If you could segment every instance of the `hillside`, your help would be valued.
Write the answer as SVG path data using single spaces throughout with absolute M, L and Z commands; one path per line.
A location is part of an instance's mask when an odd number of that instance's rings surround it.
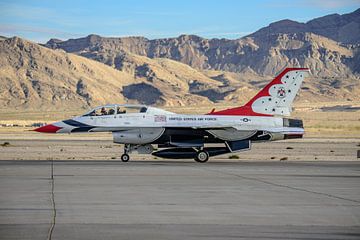
M 35 109 L 69 109 L 82 107 L 86 108 L 100 104 L 133 102 L 137 103 L 166 105 L 184 105 L 190 102 L 194 104 L 206 104 L 210 102 L 208 98 L 201 96 L 201 92 L 214 87 L 216 88 L 222 84 L 212 79 L 184 64 L 165 59 L 152 59 L 128 53 L 123 53 L 122 68 L 118 70 L 104 64 L 79 56 L 67 53 L 61 50 L 52 50 L 41 46 L 35 43 L 15 37 L 0 41 L 0 104 L 6 108 Z
M 256 93 L 256 91 L 270 80 L 270 76 L 261 77 L 250 69 L 245 69 L 242 73 L 208 70 L 201 72 L 179 62 L 164 58 L 156 58 L 152 59 L 123 51 L 117 55 L 108 54 L 109 66 L 80 56 L 67 53 L 62 50 L 52 50 L 16 37 L 0 41 L 0 103 L 5 109 L 12 108 L 28 110 L 35 109 L 51 110 L 87 108 L 93 106 L 109 103 L 141 103 L 153 105 L 182 106 L 208 105 L 213 102 L 236 103 L 243 103 Z M 323 78 L 325 79 L 308 78 L 300 94 L 300 101 L 331 101 L 335 99 L 350 100 L 360 100 L 359 81 L 355 79 Z
M 97 62 L 75 55 L 66 53 L 60 50 L 54 51 L 25 40 L 15 37 L 16 38 L 7 39 L 0 42 L 0 105 L 9 107 L 55 109 L 64 107 L 65 105 L 71 107 L 75 105 L 83 106 L 95 103 L 104 103 L 111 99 L 118 101 L 124 101 L 123 96 L 119 94 L 114 95 L 109 93 L 109 89 L 118 89 L 125 84 L 132 82 L 133 79 L 127 74 L 121 72 Z
M 360 45 L 358 41 L 357 27 L 360 11 L 358 10 L 352 13 L 341 15 L 330 15 L 303 23 L 285 20 L 274 23 L 248 36 L 236 40 L 220 39 L 207 39 L 192 35 L 182 35 L 176 38 L 157 39 L 151 40 L 141 37 L 110 38 L 92 35 L 82 38 L 65 40 L 52 39 L 44 46 L 16 37 L 12 38 L 0 37 L 0 103 L 4 109 L 12 108 L 28 110 L 37 109 L 49 110 L 86 108 L 107 103 L 141 103 L 150 105 L 183 106 L 209 105 L 214 103 L 225 104 L 242 104 L 251 97 L 270 80 L 285 67 L 296 66 L 309 67 L 312 73 L 311 77 L 307 78 L 300 92 L 299 102 L 360 101 Z M 328 29 L 324 33 L 320 29 Z
M 355 11 L 351 13 L 341 15 L 337 14 L 332 14 L 325 16 L 313 19 L 305 23 L 298 22 L 287 19 L 272 23 L 269 26 L 262 28 L 254 33 L 250 34 L 249 37 L 265 37 L 269 35 L 288 33 L 286 34 L 301 33 L 306 33 L 304 32 L 313 33 L 325 37 L 343 44 L 360 44 L 360 8 Z
M 84 38 L 70 40 L 56 43 L 51 39 L 45 46 L 55 49 L 59 48 L 68 52 L 73 53 L 117 67 L 115 60 L 121 60 L 121 55 L 123 51 L 153 58 L 166 58 L 182 62 L 194 68 L 202 70 L 217 70 L 239 72 L 249 69 L 260 75 L 273 75 L 288 65 L 299 66 L 308 66 L 316 75 L 321 77 L 331 75 L 348 77 L 358 73 L 359 64 L 354 57 L 359 51 L 359 46 L 350 46 L 344 45 L 322 36 L 311 33 L 280 33 L 262 37 L 247 37 L 236 40 L 216 39 L 205 39 L 192 35 L 182 35 L 177 38 L 149 40 L 138 37 L 116 38 L 106 38 L 94 35 L 90 35 Z
M 222 39 L 207 39 L 192 35 L 182 35 L 176 38 L 155 39 L 151 40 L 141 37 L 110 38 L 92 35 L 82 38 L 64 41 L 53 39 L 47 42 L 46 46 L 55 49 L 59 48 L 63 50 L 102 62 L 109 65 L 113 64 L 110 56 L 117 56 L 123 51 L 153 58 L 166 58 L 182 62 L 194 68 L 202 70 L 216 70 L 236 72 L 242 72 L 249 69 L 259 75 L 274 75 L 286 66 L 305 66 L 310 68 L 316 77 L 341 77 L 345 78 L 358 76 L 360 67 L 359 61 L 357 61 L 360 49 L 360 9 L 352 13 L 343 15 L 331 15 L 315 19 L 303 24 L 289 20 L 285 20 L 274 23 L 246 37 L 234 40 Z

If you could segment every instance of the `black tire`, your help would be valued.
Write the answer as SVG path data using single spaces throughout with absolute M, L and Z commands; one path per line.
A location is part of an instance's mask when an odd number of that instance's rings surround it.
M 121 156 L 121 160 L 124 162 L 128 162 L 130 159 L 129 155 L 127 154 L 122 154 Z
M 209 156 L 208 152 L 204 151 L 205 150 L 201 150 L 196 153 L 195 161 L 202 163 L 204 163 L 208 161 L 209 160 Z

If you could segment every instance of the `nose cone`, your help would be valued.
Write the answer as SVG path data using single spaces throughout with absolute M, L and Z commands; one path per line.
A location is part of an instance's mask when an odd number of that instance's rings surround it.
M 51 124 L 48 125 L 47 125 L 34 129 L 34 131 L 45 133 L 55 133 L 62 128 Z

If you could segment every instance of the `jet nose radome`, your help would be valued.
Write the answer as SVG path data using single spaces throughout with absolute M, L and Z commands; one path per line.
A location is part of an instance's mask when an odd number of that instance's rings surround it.
M 55 133 L 59 130 L 63 128 L 61 127 L 60 127 L 50 124 L 34 129 L 34 131 L 45 133 Z

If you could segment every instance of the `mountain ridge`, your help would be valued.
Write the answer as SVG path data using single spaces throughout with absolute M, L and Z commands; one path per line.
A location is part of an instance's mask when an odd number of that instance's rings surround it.
M 199 104 L 207 104 L 211 102 L 202 92 L 223 84 L 186 65 L 169 59 L 153 59 L 124 52 L 123 66 L 120 70 L 96 61 L 60 50 L 52 50 L 34 43 L 17 37 L 0 40 L 0 104 L 6 108 L 18 107 L 25 109 L 65 109 L 73 107 L 77 108 L 93 106 L 110 103 L 139 103 L 153 105 L 183 106 L 190 103 Z M 171 71 L 176 71 L 176 75 Z
M 98 35 L 90 35 L 86 37 L 64 41 L 50 40 L 44 45 L 53 49 L 62 49 L 66 51 L 97 60 L 109 65 L 107 57 L 110 53 L 114 58 L 123 51 L 129 52 L 151 58 L 166 58 L 182 62 L 194 68 L 202 70 L 218 70 L 234 72 L 241 72 L 245 69 L 250 68 L 259 75 L 274 75 L 288 65 L 309 67 L 317 76 L 323 77 L 329 75 L 348 77 L 352 75 L 358 75 L 360 62 L 356 61 L 360 50 L 360 8 L 352 13 L 340 15 L 329 15 L 311 20 L 306 23 L 301 23 L 290 20 L 282 20 L 271 24 L 247 36 L 235 40 L 223 39 L 208 39 L 193 35 L 181 35 L 175 38 L 149 39 L 142 37 L 102 37 Z M 350 44 L 337 41 L 340 37 Z M 334 25 L 335 20 L 329 20 L 333 18 L 338 19 L 339 23 Z M 350 37 L 345 39 L 345 35 Z
M 214 39 L 208 40 L 192 35 L 182 35 L 177 38 L 150 40 L 143 38 L 132 37 L 120 38 L 105 38 L 99 37 L 97 42 L 88 39 L 94 39 L 94 35 L 79 39 L 54 44 L 53 42 L 47 44 L 46 46 L 53 49 L 60 49 L 99 61 L 109 65 L 111 61 L 105 57 L 111 55 L 114 59 L 124 51 L 152 58 L 166 58 L 178 61 L 197 69 L 206 70 L 210 69 L 237 72 L 250 68 L 259 75 L 273 75 L 288 65 L 301 66 L 309 67 L 311 70 L 326 69 L 326 72 L 337 75 L 341 74 L 345 77 L 351 74 L 357 74 L 358 62 L 352 59 L 354 55 L 358 54 L 360 46 L 352 46 L 342 45 L 330 39 L 311 33 L 293 33 L 291 34 L 273 34 L 266 37 L 266 39 L 255 37 L 248 37 L 237 40 L 224 40 Z M 325 60 L 334 65 L 339 65 L 342 70 L 323 64 Z M 312 63 L 312 60 L 317 60 L 317 63 Z M 313 71 L 320 74 L 321 72 Z
M 339 15 L 341 14 L 331 14 L 321 17 L 315 18 L 304 23 L 299 22 L 288 19 L 278 21 L 270 24 L 247 36 L 247 37 L 251 37 L 258 36 L 264 34 L 290 33 L 309 32 L 325 37 L 344 44 L 360 44 L 360 8 L 350 13 Z
M 342 32 L 349 27 L 357 27 L 359 9 L 352 13 L 341 15 L 330 15 L 303 23 L 290 20 L 278 21 L 249 35 L 239 39 L 208 39 L 193 35 L 181 35 L 176 38 L 155 39 L 151 40 L 144 37 L 136 37 L 108 38 L 93 34 L 86 37 L 64 41 L 57 39 L 52 39 L 42 45 L 16 37 L 12 38 L 0 37 L 0 104 L 6 108 L 31 109 L 52 109 L 85 108 L 108 103 L 139 103 L 151 105 L 184 106 L 208 105 L 214 103 L 235 103 L 239 105 L 247 100 L 285 67 L 309 67 L 313 75 L 305 81 L 299 97 L 300 101 L 333 101 L 339 99 L 350 101 L 360 101 L 360 44 L 356 43 L 358 36 L 346 39 L 354 42 L 346 44 L 306 30 L 309 22 L 317 27 L 325 19 L 331 27 L 331 18 L 342 19 L 340 24 L 335 26 L 335 32 Z

